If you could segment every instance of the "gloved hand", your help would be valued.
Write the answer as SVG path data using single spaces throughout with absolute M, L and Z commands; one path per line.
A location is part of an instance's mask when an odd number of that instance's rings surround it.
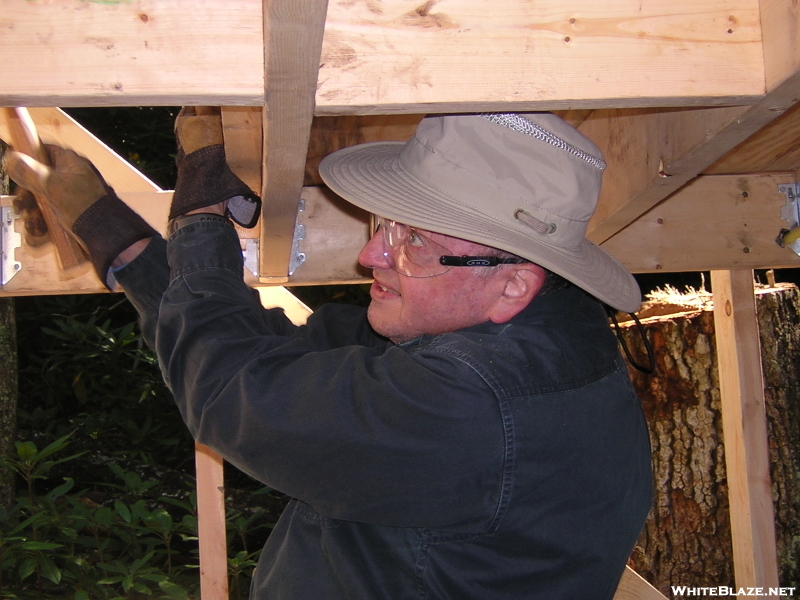
M 108 275 L 110 264 L 121 252 L 137 241 L 157 235 L 156 231 L 137 214 L 118 198 L 113 189 L 107 184 L 91 162 L 72 151 L 53 145 L 45 145 L 51 166 L 45 165 L 28 156 L 12 151 L 7 154 L 7 173 L 20 187 L 33 193 L 41 201 L 47 202 L 61 225 L 79 238 L 87 249 L 99 278 L 111 290 L 111 284 Z
M 169 216 L 170 221 L 189 212 L 226 202 L 226 214 L 239 225 L 248 228 L 255 227 L 260 214 L 261 199 L 231 171 L 226 164 L 220 110 L 216 107 L 184 107 L 176 118 L 175 130 L 178 146 L 176 161 L 178 176 Z
M 24 226 L 24 238 L 28 245 L 35 247 L 41 246 L 50 241 L 50 237 L 47 225 L 32 193 L 26 190 L 21 189 L 12 202 L 12 207 L 15 213 L 19 214 Z

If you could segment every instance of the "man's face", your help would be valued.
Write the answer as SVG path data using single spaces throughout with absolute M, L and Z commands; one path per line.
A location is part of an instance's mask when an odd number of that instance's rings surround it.
M 368 320 L 375 331 L 397 343 L 411 340 L 425 334 L 434 335 L 454 331 L 490 320 L 495 303 L 503 291 L 507 280 L 503 273 L 507 267 L 453 267 L 443 274 L 421 278 L 402 275 L 393 269 L 384 252 L 394 250 L 385 247 L 382 233 L 378 231 L 359 253 L 359 264 L 373 271 L 374 282 L 370 289 L 371 303 L 368 310 Z M 489 247 L 436 233 L 423 233 L 447 249 L 449 255 L 486 255 Z

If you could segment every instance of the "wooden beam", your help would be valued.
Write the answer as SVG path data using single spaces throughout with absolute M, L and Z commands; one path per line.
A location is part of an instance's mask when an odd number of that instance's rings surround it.
M 21 263 L 21 268 L 6 285 L 0 287 L 0 296 L 18 296 L 96 293 L 106 293 L 107 289 L 99 280 L 89 262 L 68 271 L 60 271 L 51 243 L 37 248 L 32 248 L 23 241 L 21 246 L 15 250 L 15 259 Z M 136 192 L 134 193 L 119 193 L 120 197 L 158 231 L 165 232 L 172 192 Z M 11 206 L 12 196 L 0 196 L 0 206 Z M 22 230 L 22 222 L 15 218 L 14 228 L 19 234 Z
M 224 482 L 223 475 L 223 459 L 213 449 L 195 442 L 199 553 L 200 571 L 200 594 L 204 600 L 229 600 L 228 587 L 227 554 Z
M 754 173 L 797 171 L 800 166 L 800 102 L 765 127 L 754 134 L 704 171 L 706 175 Z
M 762 33 L 764 50 L 765 72 L 771 74 L 765 84 L 767 95 L 750 107 L 665 111 L 606 111 L 589 117 L 579 129 L 594 140 L 605 154 L 609 167 L 597 211 L 589 224 L 587 235 L 598 244 L 605 241 L 692 179 L 749 137 L 780 116 L 800 99 L 800 61 L 794 39 L 799 22 L 797 11 L 790 0 L 764 0 L 763 11 L 766 19 Z
M 695 105 L 695 99 L 723 103 L 749 102 L 764 92 L 758 3 L 746 0 L 734 2 L 679 0 L 675 2 L 634 3 L 622 0 L 539 1 L 497 0 L 488 12 L 484 0 L 457 0 L 423 3 L 406 0 L 383 0 L 379 5 L 361 2 L 333 2 L 329 11 L 317 98 L 317 114 L 507 110 L 512 103 L 519 110 L 646 106 Z
M 763 380 L 761 365 L 760 345 L 754 295 L 753 272 L 749 270 L 711 272 L 714 303 L 714 319 L 717 343 L 723 430 L 731 519 L 734 560 L 735 582 L 737 587 L 778 587 L 778 569 L 769 463 Z
M 359 144 L 377 141 L 406 141 L 411 138 L 424 115 L 414 114 L 393 114 L 395 115 L 341 116 L 328 116 L 316 117 L 312 123 L 312 129 L 305 169 L 305 185 L 324 185 L 317 168 L 324 157 L 337 150 Z
M 92 161 L 106 180 L 118 193 L 127 192 L 154 192 L 161 189 L 136 169 L 68 115 L 58 108 L 30 108 L 29 112 L 44 143 L 55 144 L 71 149 Z M 10 133 L 3 120 L 0 120 L 0 138 L 10 143 Z
M 264 139 L 264 184 L 262 192 L 263 208 L 261 224 L 260 274 L 264 281 L 283 282 L 287 280 L 290 259 L 315 103 L 318 71 L 328 0 L 264 0 L 264 35 L 266 107 L 263 123 Z
M 800 64 L 800 42 L 797 35 L 797 29 L 800 24 L 800 8 L 797 3 L 790 0 L 760 0 L 759 4 L 766 88 L 769 92 L 776 89 L 796 73 Z
M 420 113 L 449 111 L 575 109 L 606 107 L 690 106 L 750 103 L 763 94 L 765 77 L 758 0 L 683 0 L 637 3 L 626 0 L 575 0 L 567 5 L 560 0 L 497 0 L 487 12 L 484 0 L 384 0 L 380 3 L 339 1 L 332 3 L 321 54 L 317 114 Z M 261 23 L 275 20 L 278 28 L 299 14 L 298 9 L 316 11 L 321 4 L 317 1 L 270 0 L 265 11 L 261 0 L 229 0 L 225 2 L 30 2 L 26 0 L 4 0 L 2 22 L 0 106 L 202 105 L 259 106 L 267 101 L 263 79 L 265 43 Z M 299 44 L 282 46 L 290 62 L 295 51 L 308 52 Z M 309 33 L 301 28 L 295 30 L 300 41 Z
M 666 600 L 666 597 L 633 570 L 626 566 L 615 594 L 612 600 Z
M 288 281 L 286 285 L 315 285 L 369 282 L 370 274 L 357 266 L 357 254 L 369 238 L 368 214 L 321 187 L 309 187 L 302 190 L 305 210 L 299 213 L 299 222 L 305 227 L 306 237 L 300 241 L 300 249 L 308 258 Z M 15 259 L 22 264 L 22 269 L 4 286 L 0 287 L 0 296 L 11 296 L 94 293 L 107 292 L 89 265 L 65 273 L 59 270 L 50 244 L 34 249 L 24 243 L 15 252 Z M 158 231 L 165 232 L 172 191 L 150 192 L 119 193 L 120 197 Z M 254 288 L 264 284 L 246 268 L 244 274 L 246 283 Z M 0 205 L 11 206 L 12 196 L 1 196 Z M 17 219 L 14 225 L 16 231 L 21 231 L 21 222 Z M 247 240 L 243 239 L 243 247 Z
M 231 0 L 199 3 L 193 0 L 172 0 L 168 2 L 31 2 L 24 0 L 4 0 L 0 27 L 3 32 L 0 56 L 4 74 L 0 89 L 0 106 L 96 106 L 201 104 L 206 105 L 258 105 L 263 103 L 263 50 L 261 0 Z
M 800 73 L 789 79 L 755 105 L 747 108 L 689 109 L 673 111 L 600 111 L 582 123 L 580 130 L 599 145 L 609 165 L 597 209 L 589 224 L 587 236 L 596 243 L 601 243 L 623 229 L 665 198 L 676 191 L 738 145 L 778 117 L 796 102 L 800 94 Z
M 755 269 L 800 267 L 800 257 L 788 248 L 781 248 L 775 241 L 780 229 L 787 226 L 787 222 L 781 219 L 781 208 L 787 199 L 778 189 L 779 184 L 794 183 L 794 172 L 765 175 L 721 176 L 701 176 L 671 196 L 601 245 L 633 272 L 669 272 L 748 268 Z
M 221 116 L 226 157 L 226 161 L 233 172 L 249 186 L 255 193 L 260 193 L 263 186 L 262 179 L 262 162 L 263 148 L 262 107 L 221 107 Z
M 304 210 L 299 213 L 299 223 L 305 227 L 305 238 L 299 242 L 299 248 L 307 258 L 288 280 L 287 285 L 318 285 L 322 283 L 336 284 L 345 283 L 363 283 L 371 281 L 371 272 L 358 266 L 357 257 L 360 251 L 369 239 L 369 214 L 337 196 L 325 187 L 307 187 L 303 189 Z
M 262 107 L 222 107 L 221 116 L 226 157 L 226 161 L 233 172 L 241 179 L 256 193 L 260 195 L 263 187 L 262 165 L 263 149 Z M 247 239 L 260 237 L 260 227 L 248 229 L 237 226 L 238 237 Z

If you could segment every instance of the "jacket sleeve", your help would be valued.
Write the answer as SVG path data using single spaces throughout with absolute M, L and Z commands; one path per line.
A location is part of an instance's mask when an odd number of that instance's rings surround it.
M 489 387 L 458 354 L 430 351 L 410 352 L 378 338 L 367 326 L 363 311 L 336 309 L 315 313 L 304 328 L 288 327 L 262 308 L 242 280 L 241 254 L 233 228 L 215 223 L 195 223 L 176 232 L 167 249 L 172 278 L 161 302 L 155 342 L 162 369 L 186 423 L 197 440 L 212 447 L 234 465 L 272 487 L 307 503 L 327 517 L 406 527 L 462 526 L 471 531 L 486 524 L 496 512 L 506 451 L 500 411 Z

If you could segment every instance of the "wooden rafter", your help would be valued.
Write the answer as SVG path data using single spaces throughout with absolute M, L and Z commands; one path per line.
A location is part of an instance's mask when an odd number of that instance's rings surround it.
M 752 135 L 780 116 L 800 99 L 800 53 L 796 36 L 800 13 L 790 0 L 763 0 L 762 5 L 762 39 L 766 95 L 753 106 L 695 110 L 624 112 L 614 111 L 590 117 L 579 128 L 601 146 L 609 163 L 609 177 L 604 185 L 597 212 L 589 225 L 589 237 L 598 244 L 607 240 L 710 166 Z
M 779 192 L 778 185 L 794 182 L 794 172 L 756 175 L 701 176 L 659 204 L 601 246 L 617 258 L 633 273 L 658 272 L 703 271 L 713 269 L 746 268 L 756 269 L 800 267 L 800 257 L 788 248 L 781 248 L 775 241 L 780 229 L 787 226 L 787 222 L 781 219 L 781 209 L 787 198 Z
M 263 105 L 263 49 L 261 0 L 228 0 L 224 2 L 199 2 L 188 0 L 117 2 L 29 2 L 25 0 L 5 0 L 0 18 L 0 60 L 5 74 L 0 89 L 0 106 L 23 106 L 230 105 Z
M 316 103 L 318 114 L 335 114 L 535 109 L 749 104 L 763 94 L 765 79 L 758 0 L 681 0 L 643 3 L 626 0 L 576 0 L 567 5 L 559 0 L 497 0 L 488 12 L 484 0 L 384 0 L 380 3 L 331 1 L 324 41 Z M 197 3 L 190 0 L 119 2 L 37 2 L 4 0 L 2 22 L 0 105 L 48 106 L 151 105 L 263 105 L 274 88 L 264 86 L 264 42 L 261 24 L 265 21 L 288 24 L 304 12 L 319 10 L 320 1 L 236 0 Z M 305 54 L 314 52 L 290 39 L 291 46 Z M 299 40 L 308 39 L 311 30 L 295 29 Z
M 263 205 L 261 228 L 260 277 L 265 281 L 287 282 L 289 266 L 311 128 L 314 112 L 318 70 L 327 10 L 327 0 L 264 0 L 264 35 L 266 107 L 263 118 L 264 144 L 264 181 L 262 193 Z

